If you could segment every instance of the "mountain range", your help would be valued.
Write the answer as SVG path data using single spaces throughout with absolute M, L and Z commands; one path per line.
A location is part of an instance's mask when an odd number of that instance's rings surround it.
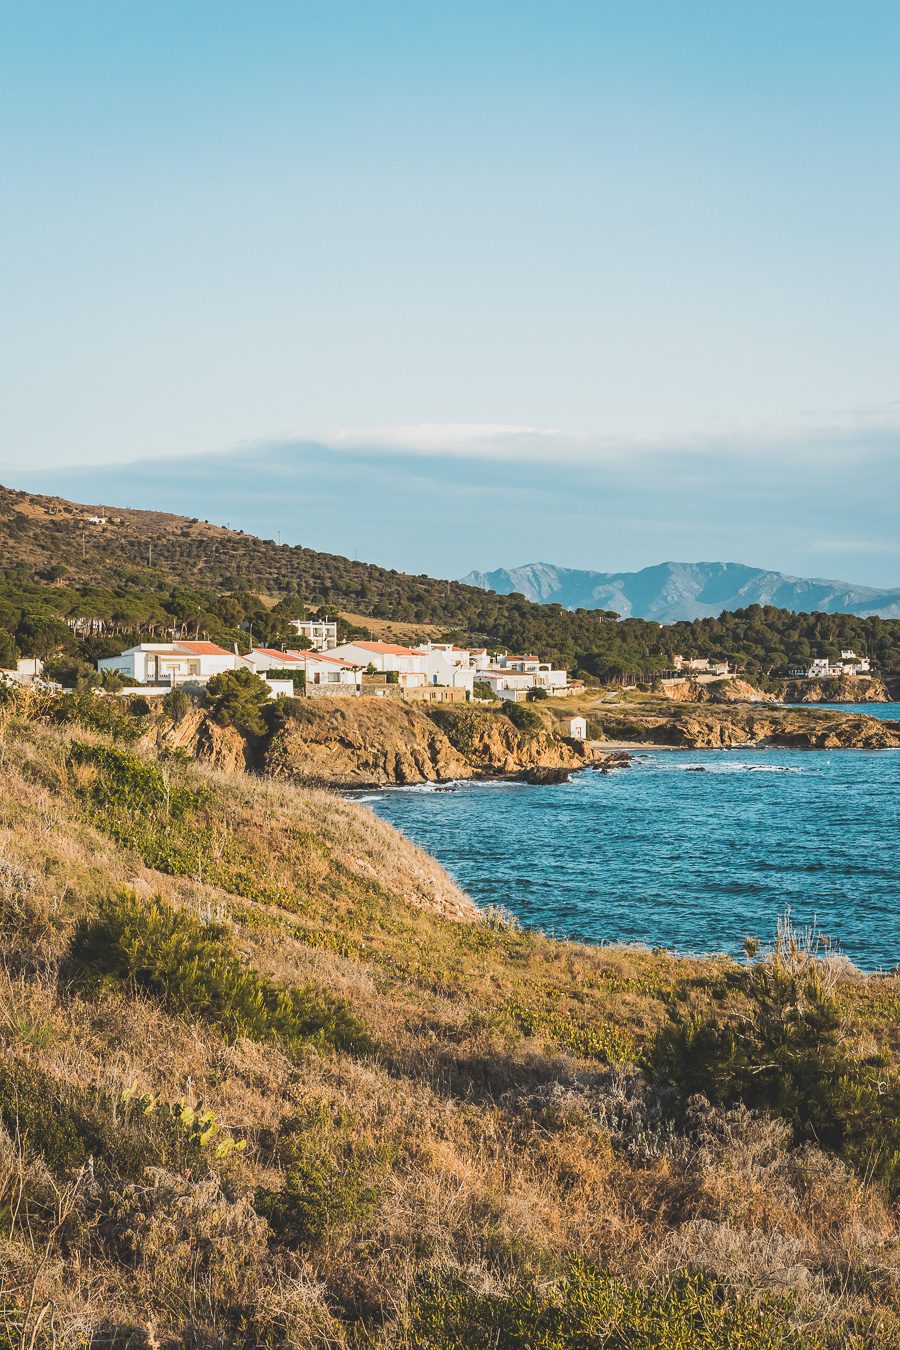
M 462 582 L 504 595 L 520 593 L 533 602 L 562 605 L 566 609 L 612 610 L 623 616 L 668 623 L 714 616 L 754 604 L 771 605 L 798 612 L 823 612 L 900 618 L 900 589 L 882 590 L 837 580 L 803 578 L 737 563 L 709 562 L 687 563 L 665 562 L 636 571 L 612 573 L 562 567 L 545 563 L 533 563 L 513 568 L 499 568 L 489 572 L 471 571 Z

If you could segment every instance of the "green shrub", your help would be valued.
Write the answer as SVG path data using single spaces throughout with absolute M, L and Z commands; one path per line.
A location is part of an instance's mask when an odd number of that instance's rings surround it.
M 507 717 L 520 732 L 531 734 L 535 734 L 540 731 L 543 725 L 541 717 L 534 711 L 523 704 L 505 700 L 503 704 L 503 710 Z
M 175 723 L 179 722 L 191 709 L 193 705 L 190 696 L 183 688 L 174 687 L 163 697 L 162 704 L 166 715 Z
M 63 723 L 74 723 L 103 734 L 107 734 L 117 741 L 131 743 L 141 735 L 141 728 L 137 721 L 130 715 L 127 702 L 123 700 L 99 697 L 90 690 L 57 696 L 49 712 L 51 719 Z
M 292 1054 L 311 1044 L 351 1051 L 366 1051 L 371 1045 L 360 1022 L 352 1015 L 346 1002 L 312 986 L 289 987 L 264 979 L 234 952 L 224 926 L 208 925 L 158 899 L 144 905 L 133 893 L 126 892 L 101 903 L 98 917 L 80 921 L 69 948 L 68 972 L 84 985 L 100 980 L 126 986 L 158 997 L 167 1011 L 174 1015 L 209 1022 L 231 1041 L 243 1037 L 262 1042 L 277 1042 Z
M 605 1347 L 609 1350 L 800 1350 L 814 1345 L 787 1324 L 784 1306 L 773 1301 L 757 1304 L 736 1296 L 716 1280 L 680 1273 L 658 1287 L 646 1289 L 613 1277 L 577 1258 L 570 1263 L 565 1277 L 549 1289 L 520 1285 L 505 1293 L 477 1292 L 453 1275 L 435 1277 L 417 1286 L 411 1302 L 411 1329 L 406 1343 L 417 1350 L 464 1350 L 495 1346 L 510 1350 L 567 1350 Z
M 852 1052 L 838 1004 L 829 988 L 822 963 L 776 950 L 775 955 L 754 965 L 745 976 L 746 1007 L 727 1016 L 718 1011 L 670 1011 L 670 1024 L 657 1034 L 648 1061 L 657 1078 L 677 1088 L 684 1097 L 700 1092 L 715 1104 L 730 1105 L 740 1102 L 749 1108 L 774 1113 L 790 1122 L 796 1141 L 810 1140 L 843 1157 L 863 1175 L 880 1178 L 895 1194 L 900 1188 L 900 1078 L 885 1073 L 879 1059 L 857 1058 Z
M 473 684 L 473 696 L 478 699 L 493 701 L 499 701 L 499 697 L 491 684 L 487 681 L 483 681 L 475 680 Z
M 545 1034 L 572 1053 L 583 1058 L 594 1058 L 609 1064 L 633 1061 L 637 1051 L 634 1039 L 629 1031 L 614 1025 L 598 1025 L 579 1021 L 563 1010 L 555 1008 L 545 1009 L 512 997 L 505 1005 L 502 1013 L 525 1035 Z
M 352 1118 L 347 1114 L 334 1114 L 322 1103 L 309 1111 L 284 1121 L 278 1147 L 279 1159 L 284 1172 L 284 1184 L 281 1190 L 259 1189 L 254 1206 L 266 1218 L 281 1240 L 292 1247 L 313 1247 L 322 1245 L 330 1235 L 351 1228 L 357 1236 L 377 1204 L 380 1192 L 379 1177 L 388 1160 L 384 1150 L 379 1150 L 369 1139 L 357 1140 L 351 1134 Z
M 547 690 L 539 686 L 535 686 L 527 691 L 526 698 L 528 702 L 536 702 L 546 700 L 549 696 Z
M 226 671 L 212 677 L 205 687 L 203 698 L 212 719 L 222 726 L 233 726 L 238 730 L 250 736 L 263 736 L 266 731 L 266 724 L 263 714 L 263 708 L 269 698 L 269 689 L 263 680 L 247 667 L 232 671 Z

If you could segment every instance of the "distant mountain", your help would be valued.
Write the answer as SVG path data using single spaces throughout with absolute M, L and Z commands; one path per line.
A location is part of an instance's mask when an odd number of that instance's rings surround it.
M 666 562 L 634 572 L 606 573 L 537 563 L 485 572 L 471 571 L 462 582 L 505 595 L 517 592 L 534 602 L 560 604 L 566 609 L 614 610 L 623 617 L 634 617 L 666 623 L 714 616 L 758 603 L 800 612 L 820 612 L 900 618 L 900 589 L 882 590 L 826 579 L 806 579 L 735 563 L 708 562 L 688 563 Z

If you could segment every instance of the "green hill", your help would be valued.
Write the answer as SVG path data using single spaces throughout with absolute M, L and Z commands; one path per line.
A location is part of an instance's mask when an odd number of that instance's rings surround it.
M 666 626 L 635 619 L 618 621 L 608 612 L 536 604 L 516 595 L 500 595 L 460 583 L 410 575 L 299 547 L 289 547 L 179 516 L 78 504 L 0 488 L 0 665 L 14 642 L 25 655 L 78 654 L 90 661 L 138 636 L 160 636 L 173 629 L 226 642 L 245 641 L 251 624 L 254 637 L 274 642 L 289 634 L 286 619 L 320 607 L 356 615 L 355 626 L 390 619 L 432 632 L 435 626 L 454 639 L 539 654 L 591 677 L 606 678 L 624 672 L 650 673 L 667 667 L 675 651 L 730 659 L 746 668 L 754 680 L 814 655 L 837 655 L 843 646 L 868 653 L 884 672 L 900 671 L 900 621 L 821 613 L 805 614 L 756 605 L 723 616 Z M 78 617 L 102 619 L 112 633 L 112 644 L 79 647 L 60 623 Z

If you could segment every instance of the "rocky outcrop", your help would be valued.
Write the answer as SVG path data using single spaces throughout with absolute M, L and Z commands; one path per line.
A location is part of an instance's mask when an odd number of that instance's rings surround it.
M 226 773 L 236 773 L 251 767 L 254 757 L 253 748 L 246 737 L 233 727 L 223 727 L 211 720 L 204 709 L 192 707 L 190 711 L 175 722 L 159 708 L 145 739 L 155 746 L 181 751 Z
M 787 680 L 777 684 L 775 696 L 781 701 L 792 703 L 848 703 L 891 702 L 891 694 L 881 677 L 864 677 L 844 676 L 820 680 L 804 679 Z
M 614 711 L 599 710 L 591 719 L 592 728 L 602 735 L 597 747 L 602 749 L 602 741 L 629 744 L 655 744 L 679 748 L 699 749 L 777 746 L 816 749 L 862 748 L 875 749 L 900 747 L 900 724 L 838 710 L 783 708 L 777 706 L 668 704 L 663 700 L 647 700 L 627 707 L 621 705 Z
M 285 706 L 281 727 L 271 740 L 261 766 L 266 775 L 333 787 L 348 788 L 461 780 L 477 777 L 513 776 L 535 768 L 569 771 L 585 766 L 586 757 L 538 720 L 537 728 L 523 731 L 515 727 L 503 711 L 465 706 L 426 710 L 421 706 L 386 700 L 356 699 L 336 703 L 296 701 Z

